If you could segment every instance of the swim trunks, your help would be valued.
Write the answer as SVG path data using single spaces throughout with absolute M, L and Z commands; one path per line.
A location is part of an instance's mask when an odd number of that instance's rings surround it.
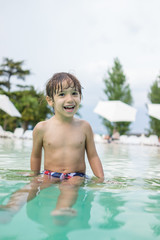
M 69 179 L 76 176 L 85 177 L 87 177 L 86 174 L 77 172 L 73 173 L 65 173 L 53 172 L 49 170 L 44 170 L 43 173 L 44 174 L 57 178 L 61 179 L 59 180 L 64 180 Z

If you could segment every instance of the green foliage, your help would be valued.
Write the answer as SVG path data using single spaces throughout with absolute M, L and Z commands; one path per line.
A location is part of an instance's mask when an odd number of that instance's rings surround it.
M 156 80 L 155 80 L 151 86 L 150 90 L 148 94 L 148 97 L 151 103 L 156 104 L 160 104 L 160 76 L 158 76 Z M 155 134 L 159 136 L 160 136 L 160 120 L 157 119 L 150 116 L 150 120 L 149 125 L 150 123 L 150 129 L 148 131 L 149 134 Z
M 115 60 L 114 58 L 114 65 L 111 70 L 110 68 L 108 71 L 108 76 L 104 79 L 105 87 L 104 92 L 106 95 L 108 100 L 119 100 L 125 103 L 130 105 L 133 103 L 133 99 L 131 95 L 131 91 L 129 85 L 128 83 L 127 85 L 126 77 L 123 72 L 122 66 L 119 61 L 117 57 Z M 120 134 L 124 134 L 129 131 L 129 125 L 132 123 L 128 122 L 110 122 L 107 120 L 103 118 L 103 123 L 106 127 L 110 135 L 111 134 L 113 133 L 113 129 L 116 129 Z
M 157 80 L 154 81 L 152 85 L 148 94 L 148 97 L 151 102 L 152 103 L 156 103 L 160 104 L 160 76 L 159 76 L 158 75 Z
M 3 123 L 3 126 L 8 130 L 13 131 L 15 127 L 22 126 L 25 130 L 27 129 L 29 124 L 33 126 L 33 127 L 40 121 L 42 121 L 46 119 L 47 114 L 51 114 L 52 112 L 50 108 L 49 108 L 44 95 L 42 92 L 37 92 L 32 85 L 31 87 L 30 85 L 30 89 L 21 91 L 16 91 L 8 93 L 4 93 L 9 96 L 10 99 L 21 114 L 23 116 L 20 118 L 15 118 L 11 117 L 5 113 L 2 114 L 2 119 L 1 117 L 0 124 L 1 124 L 2 120 L 6 125 L 5 127 Z M 7 123 L 3 120 L 7 118 Z
M 11 77 L 16 76 L 18 79 L 25 80 L 25 76 L 30 75 L 30 70 L 26 70 L 22 69 L 22 65 L 24 64 L 24 61 L 20 61 L 16 62 L 11 59 L 5 58 L 4 57 L 3 62 L 0 66 L 0 77 L 2 80 L 0 82 L 0 88 L 2 89 L 6 89 L 6 87 L 9 92 L 11 89 Z
M 47 114 L 51 114 L 51 110 L 48 106 L 43 93 L 41 92 L 37 92 L 34 88 L 33 86 L 23 85 L 17 85 L 17 87 L 21 90 L 17 91 L 10 91 L 11 89 L 11 80 L 13 81 L 16 79 L 20 79 L 24 81 L 26 76 L 30 74 L 30 70 L 25 70 L 21 67 L 24 63 L 24 61 L 18 61 L 16 62 L 11 59 L 7 58 L 3 58 L 3 62 L 0 66 L 0 94 L 4 94 L 8 96 L 15 106 L 18 109 L 22 116 L 21 118 L 12 117 L 10 116 L 6 113 L 1 110 L 0 111 L 0 125 L 2 125 L 5 130 L 13 131 L 16 127 L 18 127 L 22 126 L 25 130 L 27 129 L 29 124 L 33 126 L 33 128 L 36 124 L 38 122 L 46 119 L 47 115 Z

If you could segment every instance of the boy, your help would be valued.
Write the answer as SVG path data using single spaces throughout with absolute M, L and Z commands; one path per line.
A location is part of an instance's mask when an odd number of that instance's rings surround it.
M 60 178 L 64 178 L 65 174 L 72 173 L 79 173 L 84 177 L 85 172 L 86 168 L 85 163 L 85 150 L 86 150 L 89 162 L 93 172 L 96 177 L 103 179 L 104 175 L 101 163 L 96 151 L 94 142 L 93 135 L 90 125 L 85 121 L 74 118 L 74 116 L 78 109 L 80 104 L 81 98 L 81 86 L 78 80 L 72 75 L 68 73 L 57 73 L 51 78 L 47 84 L 46 89 L 47 96 L 46 99 L 49 105 L 54 108 L 55 115 L 50 119 L 46 121 L 38 123 L 35 128 L 33 134 L 33 146 L 31 158 L 31 169 L 34 173 L 36 175 L 40 173 L 41 158 L 41 154 L 42 146 L 44 149 L 44 174 L 55 175 L 51 172 L 58 172 L 60 177 Z

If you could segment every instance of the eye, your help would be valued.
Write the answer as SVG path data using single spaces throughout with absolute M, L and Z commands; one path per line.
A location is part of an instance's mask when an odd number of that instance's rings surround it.
M 63 97 L 65 94 L 62 92 L 58 94 L 58 96 Z
M 75 91 L 71 94 L 74 95 L 78 95 L 78 93 L 79 92 Z

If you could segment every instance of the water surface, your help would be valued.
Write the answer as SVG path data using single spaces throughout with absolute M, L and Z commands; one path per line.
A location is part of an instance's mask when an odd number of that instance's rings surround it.
M 44 239 L 56 239 L 66 240 L 81 239 L 104 240 L 108 239 L 115 240 L 128 239 L 144 240 L 160 239 L 160 147 L 130 145 L 108 144 L 97 144 L 97 150 L 102 162 L 104 168 L 106 183 L 94 183 L 90 180 L 86 181 L 84 185 L 79 189 L 77 201 L 73 207 L 77 212 L 77 216 L 71 219 L 64 225 L 58 225 L 55 220 L 50 214 L 56 204 L 57 198 L 59 195 L 59 185 L 54 185 L 41 191 L 39 195 L 31 201 L 25 204 L 9 223 L 0 224 L 0 239 L 35 239 L 39 240 Z M 6 204 L 12 194 L 30 181 L 30 179 L 21 173 L 25 172 L 29 170 L 29 162 L 32 141 L 0 139 L 0 204 Z M 87 173 L 91 178 L 92 172 L 87 162 Z

